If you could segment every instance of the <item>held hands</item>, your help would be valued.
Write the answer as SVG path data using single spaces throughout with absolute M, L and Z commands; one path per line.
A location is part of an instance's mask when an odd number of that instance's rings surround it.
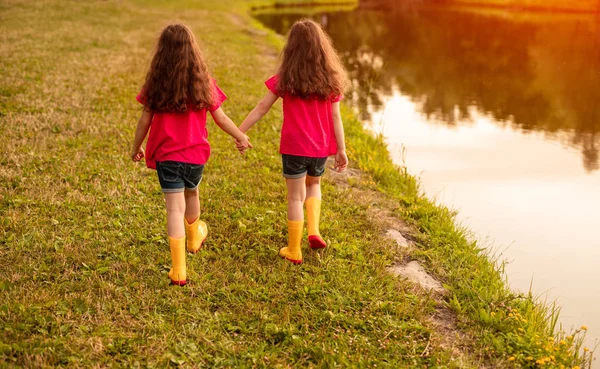
M 335 156 L 335 164 L 334 168 L 339 172 L 343 172 L 347 167 L 348 163 L 348 158 L 346 154 L 345 150 L 338 150 Z
M 133 150 L 131 154 L 131 159 L 135 162 L 139 162 L 145 156 L 145 152 L 143 148 L 141 147 L 136 150 L 136 149 Z
M 244 155 L 246 150 L 249 149 L 253 148 L 252 144 L 250 143 L 249 138 L 248 136 L 244 134 L 244 139 L 242 140 L 235 140 L 236 147 L 240 152 L 240 154 Z

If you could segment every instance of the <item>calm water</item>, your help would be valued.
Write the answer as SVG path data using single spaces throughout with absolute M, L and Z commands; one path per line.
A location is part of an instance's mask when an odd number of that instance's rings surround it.
M 475 237 L 508 260 L 507 273 L 511 287 L 523 291 L 532 290 L 562 305 L 561 321 L 565 329 L 588 325 L 588 345 L 593 346 L 600 333 L 600 17 L 585 16 L 517 14 L 487 15 L 483 13 L 414 8 L 394 11 L 359 10 L 335 13 L 316 13 L 309 16 L 325 25 L 353 78 L 353 86 L 347 98 L 370 129 L 385 136 L 394 160 L 421 178 L 423 191 L 441 202 L 460 211 L 459 219 L 473 231 Z M 263 14 L 256 17 L 277 32 L 284 33 L 301 14 Z

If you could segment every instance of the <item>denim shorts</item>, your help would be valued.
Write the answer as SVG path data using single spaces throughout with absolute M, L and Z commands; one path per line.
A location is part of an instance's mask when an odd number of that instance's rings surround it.
M 180 162 L 172 161 L 158 162 L 157 160 L 156 164 L 157 174 L 163 193 L 183 192 L 185 189 L 192 190 L 196 189 L 201 181 L 204 168 L 204 165 L 196 164 L 191 164 Z
M 307 175 L 314 177 L 319 177 L 324 175 L 327 157 L 317 158 L 302 156 L 297 156 L 282 154 L 283 171 L 283 175 L 285 178 L 294 179 L 301 178 Z

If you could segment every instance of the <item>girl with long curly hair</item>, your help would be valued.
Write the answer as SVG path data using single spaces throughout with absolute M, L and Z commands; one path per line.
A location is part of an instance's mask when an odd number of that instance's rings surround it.
M 308 233 L 308 242 L 311 249 L 321 249 L 327 246 L 320 234 L 319 223 L 321 204 L 321 177 L 324 173 L 327 157 L 335 154 L 335 166 L 338 171 L 342 171 L 347 167 L 348 159 L 345 150 L 344 131 L 340 113 L 340 104 L 347 81 L 347 75 L 330 39 L 323 30 L 320 25 L 311 20 L 304 19 L 295 23 L 289 31 L 277 74 L 268 79 L 265 83 L 269 91 L 239 126 L 242 132 L 246 132 L 268 112 L 277 99 L 281 97 L 283 101 L 283 121 L 279 151 L 282 156 L 283 172 L 287 187 L 288 231 L 288 246 L 280 249 L 279 255 L 295 264 L 302 264 L 301 246 L 304 224 L 304 216 L 303 205 L 306 205 Z M 239 148 L 243 149 L 243 142 L 239 142 Z
M 167 216 L 167 230 L 173 266 L 168 274 L 172 284 L 182 286 L 186 284 L 186 251 L 193 253 L 198 252 L 208 233 L 206 222 L 200 221 L 200 208 L 198 190 L 205 164 L 211 155 L 206 124 L 207 110 L 221 129 L 236 139 L 238 149 L 243 154 L 245 150 L 252 147 L 246 135 L 242 133 L 223 111 L 221 106 L 226 96 L 209 74 L 205 63 L 193 33 L 186 25 L 175 24 L 165 27 L 160 36 L 143 86 L 136 98 L 144 107 L 137 126 L 131 157 L 135 163 L 145 157 L 147 166 L 157 171 L 158 179 L 165 197 Z M 141 146 L 150 130 L 145 151 Z

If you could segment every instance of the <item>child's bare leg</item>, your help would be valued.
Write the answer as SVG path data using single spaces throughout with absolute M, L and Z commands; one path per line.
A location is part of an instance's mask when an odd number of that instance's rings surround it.
M 185 199 L 185 231 L 187 238 L 186 247 L 189 252 L 195 253 L 199 250 L 207 236 L 208 233 L 207 224 L 199 219 L 200 213 L 200 206 L 199 202 L 198 189 L 185 189 L 184 193 Z
M 286 178 L 288 209 L 288 220 L 295 221 L 303 221 L 304 219 L 303 204 L 306 198 L 306 191 L 305 178 L 292 179 Z
M 314 249 L 319 249 L 324 248 L 327 246 L 325 242 L 321 237 L 319 227 L 321 204 L 321 177 L 306 176 L 306 202 L 307 215 L 308 237 L 310 247 Z
M 301 244 L 303 229 L 304 217 L 303 210 L 303 206 L 306 196 L 306 191 L 305 178 L 290 179 L 286 178 L 288 209 L 288 246 L 281 249 L 279 255 L 283 257 L 295 264 L 300 264 L 302 260 Z
M 306 199 L 313 198 L 321 199 L 321 177 L 315 177 L 309 176 L 307 175 L 305 180 L 306 186 Z
M 165 198 L 167 213 L 167 232 L 170 238 L 180 238 L 185 236 L 183 221 L 184 214 L 186 211 L 186 203 L 183 192 L 177 192 L 175 193 L 165 193 Z
M 169 272 L 169 276 L 172 284 L 178 285 L 182 286 L 186 284 L 186 271 L 184 227 L 183 221 L 185 210 L 185 198 L 182 192 L 165 193 L 165 198 L 167 213 L 167 231 L 169 238 L 169 242 L 173 266 Z
M 197 188 L 192 190 L 186 188 L 184 192 L 185 200 L 185 217 L 188 223 L 192 223 L 199 217 L 200 213 L 200 208 L 198 190 Z

